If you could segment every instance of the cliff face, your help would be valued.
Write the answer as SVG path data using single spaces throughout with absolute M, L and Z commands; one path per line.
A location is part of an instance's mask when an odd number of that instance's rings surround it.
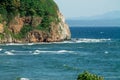
M 65 22 L 65 20 L 62 14 L 58 11 L 58 13 L 57 13 L 60 20 L 61 21 L 56 24 L 57 23 L 53 22 L 50 24 L 50 29 L 49 33 L 43 32 L 45 31 L 38 30 L 34 30 L 28 33 L 27 38 L 26 36 L 26 40 L 28 40 L 30 42 L 51 42 L 60 41 L 67 40 L 71 38 L 71 34 L 68 26 Z
M 2 0 L 0 3 L 0 43 L 8 43 L 8 42 L 12 43 L 33 42 L 53 42 L 66 40 L 70 39 L 71 35 L 68 25 L 65 22 L 65 20 L 63 16 L 60 12 L 57 6 L 54 2 L 53 0 L 32 0 L 28 1 L 22 0 Z M 9 1 L 8 3 L 6 2 Z M 32 4 L 32 8 L 31 6 Z

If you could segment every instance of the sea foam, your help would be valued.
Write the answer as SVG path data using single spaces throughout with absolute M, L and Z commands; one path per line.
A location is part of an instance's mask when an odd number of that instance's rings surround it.
M 4 52 L 8 55 L 15 55 L 11 52 L 8 51 Z
M 35 54 L 45 53 L 49 54 L 47 53 L 54 54 L 64 54 L 69 53 L 73 53 L 74 51 L 63 50 L 53 51 L 44 51 L 36 50 L 32 53 Z
M 89 39 L 85 38 L 82 38 L 78 39 L 72 39 L 73 42 L 80 43 L 95 43 L 104 42 L 111 41 L 111 39 Z
M 74 51 L 62 50 L 60 50 L 56 52 L 60 53 L 72 53 Z
M 33 54 L 38 55 L 36 54 L 40 54 L 40 50 L 35 50 Z
M 1 51 L 4 49 L 0 48 L 0 52 Z
M 25 78 L 20 78 L 20 80 L 29 80 L 31 79 Z

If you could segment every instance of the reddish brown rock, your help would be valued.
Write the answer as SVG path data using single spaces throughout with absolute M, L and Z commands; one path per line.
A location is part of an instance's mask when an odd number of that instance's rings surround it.
M 34 27 L 36 27 L 41 24 L 42 20 L 42 18 L 40 17 L 33 17 L 29 16 L 25 17 L 20 17 L 19 15 L 14 18 L 14 19 L 10 21 L 9 26 L 9 30 L 15 34 L 18 34 L 24 26 L 25 25 L 32 25 L 32 26 L 34 29 L 31 31 L 27 33 L 26 37 L 20 40 L 18 39 L 13 38 L 11 35 L 9 35 L 3 34 L 5 35 L 3 40 L 0 41 L 0 42 L 9 43 L 7 42 L 12 43 L 12 42 L 15 43 L 30 42 L 56 42 L 70 39 L 71 38 L 71 34 L 68 26 L 65 22 L 65 20 L 62 14 L 58 11 L 58 17 L 60 21 L 58 23 L 54 22 L 51 23 L 49 27 L 49 32 L 44 30 L 45 31 L 41 30 L 36 30 L 36 28 Z M 2 24 L 0 24 L 0 33 L 3 33 L 4 32 L 4 28 Z
M 29 32 L 27 38 L 26 36 L 26 41 L 31 42 L 45 42 L 48 35 L 44 32 L 39 30 L 36 30 Z
M 9 24 L 9 29 L 14 33 L 19 33 L 23 26 L 24 25 L 23 18 L 21 18 L 18 16 L 16 16 Z
M 4 28 L 3 24 L 0 23 L 0 33 L 3 33 L 4 32 Z

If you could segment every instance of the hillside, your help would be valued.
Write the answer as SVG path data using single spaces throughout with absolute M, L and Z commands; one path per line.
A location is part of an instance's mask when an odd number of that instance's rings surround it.
M 68 26 L 65 22 L 64 18 L 60 12 L 56 3 L 52 0 L 1 0 L 0 3 L 0 43 L 17 42 L 17 43 L 26 42 L 47 42 L 60 41 L 68 39 L 70 39 L 70 32 Z

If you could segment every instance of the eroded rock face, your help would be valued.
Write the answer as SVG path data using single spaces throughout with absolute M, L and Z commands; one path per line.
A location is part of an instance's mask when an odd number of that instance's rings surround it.
M 56 41 L 60 41 L 67 40 L 71 38 L 71 35 L 70 30 L 68 26 L 65 22 L 65 20 L 63 16 L 60 12 L 58 12 L 58 16 L 60 20 L 60 22 L 56 25 L 55 23 L 51 23 L 50 37 L 47 39 L 47 41 L 52 42 Z
M 40 17 L 33 17 L 29 16 L 25 17 L 20 17 L 18 14 L 14 19 L 10 21 L 9 26 L 9 30 L 14 33 L 19 33 L 20 32 L 24 25 L 29 25 L 30 24 L 34 27 L 39 26 L 37 25 L 41 24 L 42 18 Z
M 23 26 L 24 25 L 23 18 L 21 18 L 18 16 L 17 16 L 12 20 L 11 21 L 9 24 L 9 28 L 11 32 L 15 33 L 19 33 Z
M 27 38 L 26 36 L 26 41 L 31 42 L 46 42 L 46 40 L 48 36 L 45 32 L 39 30 L 35 30 L 30 32 L 29 31 Z
M 64 16 L 59 12 L 58 11 L 58 15 L 61 20 L 61 22 L 59 24 L 59 28 L 61 28 L 60 32 L 61 31 L 60 33 L 62 33 L 60 35 L 62 40 L 63 39 L 70 39 L 71 37 L 71 35 L 69 27 L 66 23 L 65 20 Z
M 0 23 L 0 33 L 3 33 L 4 32 L 4 28 L 3 24 Z
M 27 37 L 26 36 L 26 41 L 31 42 L 56 42 L 70 39 L 71 38 L 71 34 L 68 26 L 65 22 L 65 20 L 63 16 L 59 11 L 58 13 L 58 17 L 59 15 L 60 22 L 57 24 L 53 22 L 51 24 L 50 28 L 50 32 L 47 32 L 38 30 L 34 30 L 30 32 L 29 33 Z
M 5 35 L 3 40 L 0 42 L 9 43 L 7 42 L 11 43 L 13 42 L 17 43 L 26 42 L 56 42 L 70 39 L 71 38 L 71 34 L 68 26 L 65 22 L 65 20 L 62 14 L 58 11 L 58 18 L 60 19 L 59 23 L 56 24 L 55 22 L 52 22 L 50 26 L 50 32 L 48 32 L 40 30 L 36 30 L 30 31 L 24 39 L 20 39 L 22 40 L 12 38 L 11 35 L 7 35 L 3 34 Z M 39 25 L 40 23 L 41 25 L 42 18 L 38 17 L 35 17 L 33 18 L 29 16 L 27 17 L 23 17 L 17 16 L 10 22 L 9 27 L 10 31 L 16 34 L 20 32 L 24 25 L 32 24 L 33 26 L 31 27 L 35 27 Z M 0 33 L 3 33 L 4 31 L 4 29 L 3 24 L 0 24 Z
M 71 35 L 68 25 L 65 22 L 65 20 L 62 14 L 61 14 L 57 5 L 54 1 L 55 0 L 34 0 L 34 2 L 31 0 L 25 1 L 27 0 L 2 0 L 0 3 L 1 7 L 0 12 L 0 43 L 13 43 L 38 42 L 53 42 L 66 40 L 70 39 Z

